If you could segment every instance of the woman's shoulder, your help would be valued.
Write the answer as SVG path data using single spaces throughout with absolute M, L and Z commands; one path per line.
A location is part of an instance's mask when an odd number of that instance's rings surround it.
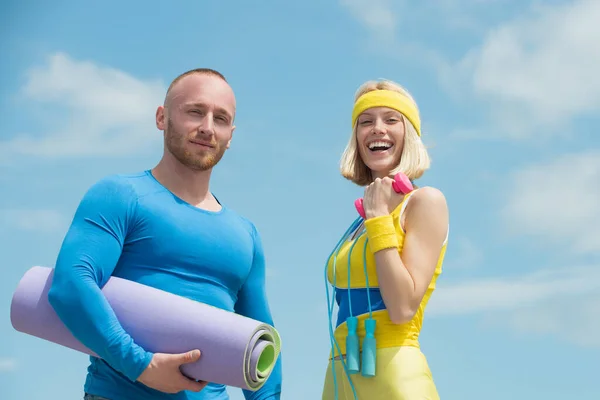
M 430 186 L 426 186 L 415 189 L 413 194 L 411 196 L 410 202 L 416 205 L 438 208 L 442 209 L 447 208 L 447 203 L 446 198 L 444 194 L 440 189 Z
M 418 226 L 427 230 L 438 229 L 443 232 L 449 221 L 449 211 L 445 195 L 439 189 L 429 186 L 425 186 L 415 190 L 407 205 L 406 214 L 406 224 L 414 227 Z

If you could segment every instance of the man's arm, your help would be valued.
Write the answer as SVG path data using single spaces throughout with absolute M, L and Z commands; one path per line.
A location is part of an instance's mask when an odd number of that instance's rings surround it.
M 253 264 L 248 277 L 242 288 L 238 294 L 238 300 L 235 306 L 235 312 L 245 316 L 274 326 L 266 294 L 265 283 L 265 260 L 262 242 L 258 233 L 252 224 L 252 230 L 254 241 L 254 249 Z M 282 376 L 281 355 L 280 355 L 266 383 L 258 391 L 254 392 L 243 390 L 246 400 L 279 400 L 281 395 Z
M 131 187 L 125 182 L 121 182 L 114 178 L 105 178 L 91 187 L 83 198 L 77 209 L 71 226 L 66 235 L 58 256 L 52 285 L 49 292 L 49 301 L 59 317 L 72 334 L 87 347 L 96 353 L 110 365 L 134 382 L 151 361 L 153 354 L 142 349 L 123 329 L 100 288 L 104 286 L 110 277 L 120 257 L 127 233 L 132 227 L 137 200 Z

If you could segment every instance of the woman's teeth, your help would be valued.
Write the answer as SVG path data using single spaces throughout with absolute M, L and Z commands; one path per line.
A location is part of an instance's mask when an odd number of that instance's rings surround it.
M 369 150 L 374 151 L 384 151 L 392 147 L 392 144 L 388 142 L 380 141 L 374 141 L 376 142 L 371 142 L 368 146 Z

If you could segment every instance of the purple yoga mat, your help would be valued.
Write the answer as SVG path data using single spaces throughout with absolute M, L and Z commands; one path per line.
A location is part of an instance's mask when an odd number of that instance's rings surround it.
M 174 354 L 198 349 L 203 353 L 197 362 L 181 366 L 183 373 L 192 378 L 255 391 L 261 387 L 269 376 L 280 352 L 280 338 L 276 329 L 269 325 L 237 314 L 131 281 L 111 276 L 102 291 L 123 327 L 139 345 L 149 351 Z M 53 269 L 45 267 L 33 267 L 24 274 L 13 296 L 11 307 L 11 323 L 16 330 L 94 356 L 98 356 L 78 341 L 67 329 L 48 302 L 48 293 L 53 275 Z

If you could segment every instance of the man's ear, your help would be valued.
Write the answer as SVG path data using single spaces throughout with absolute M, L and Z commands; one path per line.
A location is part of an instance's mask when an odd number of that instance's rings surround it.
M 231 142 L 234 130 L 235 130 L 236 126 L 234 125 L 232 128 L 230 136 L 230 138 L 227 143 L 226 145 L 226 149 L 229 149 L 230 147 Z
M 156 125 L 159 130 L 164 131 L 165 129 L 165 110 L 164 106 L 159 106 L 156 111 Z

